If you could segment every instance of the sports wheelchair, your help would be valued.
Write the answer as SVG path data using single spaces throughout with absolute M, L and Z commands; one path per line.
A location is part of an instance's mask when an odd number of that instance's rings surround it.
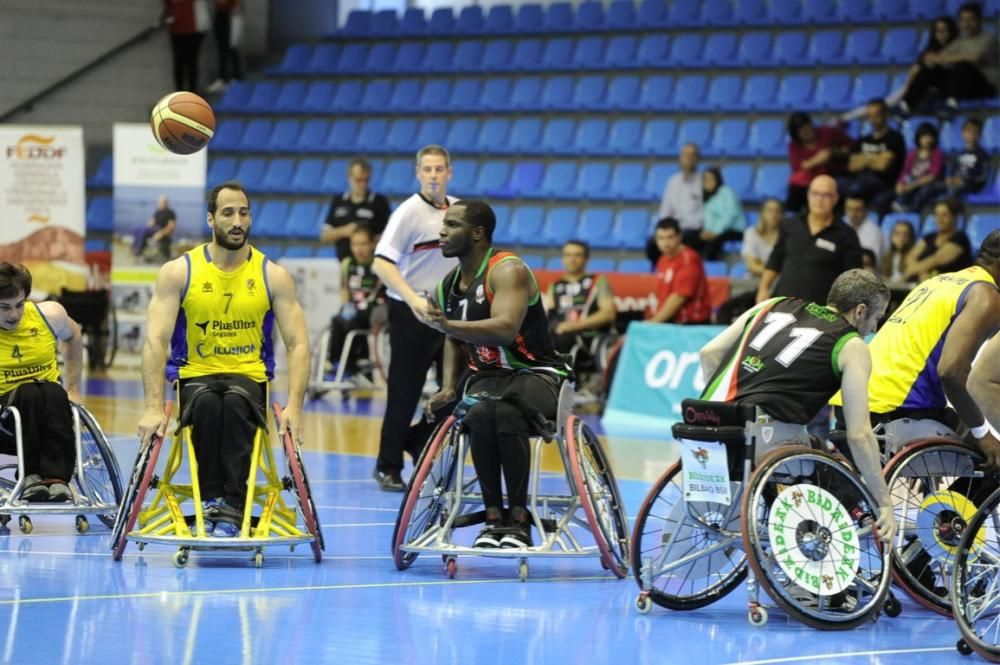
M 608 459 L 598 439 L 589 426 L 572 413 L 574 398 L 572 382 L 567 379 L 560 387 L 556 423 L 538 424 L 532 443 L 532 464 L 527 506 L 537 532 L 542 535 L 541 542 L 529 548 L 485 549 L 471 547 L 472 535 L 466 539 L 459 532 L 462 528 L 486 522 L 482 498 L 474 472 L 466 464 L 469 448 L 468 430 L 463 426 L 463 417 L 475 400 L 468 395 L 459 402 L 451 416 L 439 424 L 416 464 L 416 469 L 406 489 L 393 532 L 392 548 L 395 565 L 400 571 L 408 568 L 420 554 L 433 554 L 442 556 L 448 578 L 456 576 L 458 556 L 482 556 L 519 559 L 518 576 L 524 582 L 529 574 L 527 559 L 531 557 L 599 557 L 603 566 L 619 578 L 626 576 L 629 559 L 629 535 L 624 506 Z M 554 441 L 562 461 L 568 488 L 561 494 L 542 493 L 541 463 L 543 444 Z M 581 541 L 578 534 L 586 532 L 594 540 L 593 546 Z
M 610 360 L 612 351 L 616 346 L 620 336 L 616 332 L 600 333 L 589 338 L 578 335 L 577 341 L 567 354 L 572 360 L 571 365 L 577 373 L 577 377 L 588 377 L 580 380 L 581 390 L 575 393 L 574 405 L 579 406 L 594 404 L 603 405 L 607 398 L 606 386 L 604 382 L 604 374 Z M 589 364 L 586 372 L 579 369 L 579 361 L 583 356 Z
M 962 635 L 956 646 L 960 653 L 967 655 L 976 652 L 991 662 L 1000 662 L 1000 562 L 1000 482 L 994 473 L 988 478 L 993 491 L 976 512 L 964 529 L 955 554 L 950 590 L 955 619 Z
M 288 545 L 292 552 L 298 544 L 309 543 L 315 562 L 320 563 L 325 546 L 316 508 L 297 444 L 287 431 L 281 438 L 286 473 L 282 475 L 276 462 L 265 421 L 261 422 L 254 437 L 246 495 L 239 535 L 232 538 L 218 538 L 207 535 L 194 446 L 191 434 L 192 427 L 182 419 L 168 449 L 162 476 L 157 475 L 157 462 L 165 439 L 163 430 L 140 445 L 127 491 L 114 523 L 111 545 L 115 562 L 121 559 L 128 541 L 135 541 L 141 551 L 149 543 L 177 546 L 172 562 L 180 569 L 186 565 L 191 551 L 251 551 L 256 568 L 262 567 L 264 546 Z M 191 484 L 178 483 L 176 478 L 186 451 Z M 170 420 L 173 404 L 168 402 L 164 416 L 164 431 Z M 273 406 L 276 427 L 280 421 L 281 407 L 276 402 Z M 287 502 L 283 492 L 291 492 L 294 496 L 298 510 Z M 144 505 L 145 495 L 151 488 L 155 490 L 151 503 Z M 301 511 L 302 527 L 298 524 Z
M 325 367 L 329 353 L 331 333 L 329 329 L 324 331 L 319 337 L 312 357 L 309 381 L 307 385 L 307 397 L 311 400 L 319 399 L 331 390 L 339 390 L 345 398 L 352 389 L 373 389 L 376 373 L 383 383 L 387 380 L 390 355 L 388 324 L 376 324 L 373 328 L 352 330 L 346 334 L 337 369 L 332 380 L 327 378 Z M 370 378 L 359 372 L 345 379 L 345 371 L 352 347 L 359 343 L 367 343 L 369 348 L 369 367 L 374 369 Z
M 829 630 L 849 629 L 876 618 L 885 605 L 886 614 L 897 614 L 899 605 L 889 593 L 890 567 L 875 534 L 876 503 L 865 485 L 843 459 L 814 446 L 805 427 L 773 421 L 751 405 L 687 399 L 682 404 L 684 422 L 673 425 L 673 436 L 684 444 L 691 441 L 695 460 L 708 459 L 707 443 L 724 443 L 730 498 L 720 495 L 718 500 L 687 500 L 694 482 L 688 483 L 681 460 L 669 467 L 652 487 L 639 511 L 632 538 L 632 566 L 641 591 L 635 602 L 640 613 L 648 613 L 654 603 L 673 610 L 693 610 L 716 602 L 747 580 L 749 622 L 756 627 L 767 623 L 768 611 L 759 601 L 760 586 L 790 616 L 812 627 Z
M 23 443 L 21 414 L 15 406 L 8 406 L 2 411 L 10 414 L 14 429 L 17 462 L 0 466 L 0 525 L 5 529 L 13 514 L 17 514 L 19 529 L 26 534 L 32 533 L 33 527 L 30 515 L 57 514 L 74 514 L 76 531 L 82 534 L 90 530 L 87 515 L 96 515 L 100 521 L 110 528 L 113 524 L 123 495 L 119 466 L 105 435 L 95 419 L 82 404 L 71 403 L 76 455 L 76 466 L 69 484 L 73 496 L 70 502 L 58 503 L 28 502 L 20 499 L 26 475 L 23 465 Z

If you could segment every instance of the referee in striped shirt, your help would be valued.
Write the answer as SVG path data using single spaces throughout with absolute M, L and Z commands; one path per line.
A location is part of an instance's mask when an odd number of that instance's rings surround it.
M 442 334 L 422 324 L 416 316 L 426 314 L 427 304 L 425 298 L 457 263 L 456 259 L 443 257 L 439 247 L 439 235 L 446 209 L 456 198 L 447 196 L 447 185 L 452 175 L 450 157 L 446 149 L 438 145 L 426 145 L 416 154 L 416 175 L 421 189 L 405 201 L 393 212 L 375 250 L 373 270 L 386 286 L 389 299 L 389 337 L 391 353 L 388 378 L 387 402 L 381 432 L 378 458 L 373 476 L 383 491 L 404 491 L 402 476 L 404 450 L 418 451 L 425 442 L 412 440 L 424 434 L 418 430 L 410 435 L 410 423 L 417 407 L 428 370 L 440 358 L 444 339 Z

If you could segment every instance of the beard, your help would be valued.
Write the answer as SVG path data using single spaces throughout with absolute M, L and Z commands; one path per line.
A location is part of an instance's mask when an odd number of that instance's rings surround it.
M 249 237 L 249 232 L 245 230 L 240 241 L 234 241 L 229 238 L 227 234 L 219 234 L 213 228 L 213 239 L 216 244 L 225 249 L 231 251 L 236 251 L 242 249 L 247 242 Z

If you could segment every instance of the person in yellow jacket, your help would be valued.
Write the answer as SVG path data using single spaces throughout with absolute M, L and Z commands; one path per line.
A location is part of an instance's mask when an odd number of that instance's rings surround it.
M 212 232 L 212 240 L 165 264 L 160 270 L 148 310 L 147 333 L 143 348 L 142 371 L 146 408 L 137 428 L 140 439 L 144 441 L 161 427 L 164 407 L 164 377 L 178 385 L 182 424 L 190 424 L 197 458 L 199 483 L 214 536 L 235 537 L 246 494 L 253 438 L 259 425 L 266 422 L 267 383 L 274 377 L 273 333 L 276 325 L 288 350 L 288 401 L 281 417 L 281 428 L 302 441 L 301 413 L 309 365 L 309 350 L 304 313 L 296 298 L 294 283 L 288 271 L 272 262 L 248 242 L 252 222 L 249 196 L 240 183 L 230 180 L 215 187 L 209 195 L 207 223 Z
M 79 402 L 82 370 L 82 341 L 80 328 L 59 303 L 50 301 L 37 303 L 26 301 L 32 287 L 32 276 L 24 266 L 0 261 L 0 453 L 16 454 L 16 435 L 13 415 L 6 407 L 16 407 L 21 417 L 25 479 L 20 498 L 29 501 L 69 501 L 72 497 L 69 485 L 75 465 L 75 441 L 70 402 Z M 57 341 L 65 342 L 66 388 L 61 384 L 57 358 Z

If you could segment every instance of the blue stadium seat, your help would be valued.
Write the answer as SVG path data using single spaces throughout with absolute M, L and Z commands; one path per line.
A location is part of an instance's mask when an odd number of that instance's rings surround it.
M 359 132 L 359 120 L 339 118 L 330 125 L 326 134 L 325 142 L 314 147 L 309 151 L 318 152 L 330 151 L 337 152 L 353 152 L 357 146 L 357 140 Z M 314 130 L 318 133 L 322 131 L 322 127 L 318 127 Z
M 413 113 L 418 107 L 418 103 L 421 93 L 421 81 L 418 79 L 402 79 L 397 81 L 393 88 L 387 104 L 381 111 L 390 111 L 404 113 Z
M 532 271 L 544 269 L 545 263 L 545 259 L 541 255 L 531 254 L 521 254 L 520 258 Z
M 509 146 L 509 139 L 511 131 L 511 121 L 506 118 L 487 118 L 481 125 L 477 142 L 472 146 L 468 146 L 468 149 L 475 149 L 486 154 L 495 153 L 500 154 L 512 152 Z
M 776 198 L 780 200 L 785 200 L 788 180 L 791 174 L 789 164 L 764 164 L 758 168 L 754 182 L 754 195 L 752 200 L 762 200 L 766 198 Z
M 261 243 L 254 246 L 271 261 L 280 261 L 284 256 L 284 249 L 280 243 Z
M 542 29 L 544 17 L 544 12 L 541 4 L 529 2 L 520 5 L 515 16 L 513 32 L 517 34 L 533 34 L 540 33 Z
M 216 131 L 212 139 L 212 148 L 217 151 L 237 150 L 239 146 L 241 138 L 245 130 L 245 122 L 240 119 L 222 119 L 217 126 Z
M 575 198 L 577 193 L 574 187 L 577 177 L 577 166 L 575 161 L 557 160 L 549 163 L 544 171 L 544 175 L 538 187 L 521 189 L 524 196 L 533 197 L 550 197 L 566 199 Z
M 497 226 L 493 238 L 494 246 L 505 248 L 510 248 L 516 245 L 516 241 L 514 238 L 512 224 L 512 215 L 510 206 L 502 204 L 491 204 L 497 220 Z
M 395 65 L 397 52 L 397 45 L 392 42 L 377 42 L 370 48 L 365 67 L 366 72 L 383 74 L 392 72 Z
M 652 272 L 651 266 L 648 259 L 630 258 L 619 260 L 617 267 L 617 272 L 631 274 L 646 274 Z
M 384 118 L 373 118 L 369 117 L 362 121 L 357 135 L 356 142 L 357 148 L 362 151 L 376 153 L 382 153 L 390 151 L 385 140 L 389 128 L 389 121 Z
M 640 154 L 641 150 L 641 140 L 643 132 L 643 124 L 641 120 L 629 118 L 617 118 L 610 124 L 607 146 L 607 154 L 630 156 Z
M 733 12 L 733 4 L 731 0 L 705 0 L 702 4 L 701 19 L 702 23 L 712 26 L 732 26 L 737 24 Z
M 502 110 L 510 108 L 512 97 L 512 86 L 511 79 L 507 78 L 488 78 L 485 82 L 480 101 L 481 109 L 488 110 Z M 537 98 L 533 102 L 537 104 Z M 518 84 L 519 82 L 524 79 L 519 79 Z
M 587 32 L 601 31 L 606 29 L 605 17 L 603 4 L 596 0 L 587 0 L 580 3 L 577 7 L 575 19 L 575 26 L 577 30 Z
M 111 252 L 111 245 L 110 241 L 106 239 L 90 238 L 86 238 L 84 242 L 84 249 L 85 255 L 101 252 Z
M 803 31 L 784 31 L 778 33 L 774 43 L 773 58 L 776 63 L 788 66 L 800 66 L 805 64 L 809 39 L 807 34 Z
M 881 20 L 903 21 L 910 20 L 915 17 L 911 12 L 911 4 L 909 0 L 873 0 L 873 13 L 875 17 Z
M 670 27 L 667 3 L 662 0 L 642 0 L 638 9 L 637 25 L 643 30 L 647 30 L 659 28 L 665 28 Z
M 307 158 L 298 160 L 289 184 L 289 191 L 300 194 L 316 194 L 320 193 L 319 185 L 325 164 L 321 158 Z
M 658 162 L 652 165 L 647 172 L 645 189 L 648 200 L 659 202 L 662 198 L 663 193 L 669 178 L 679 171 L 679 167 L 675 160 L 674 161 Z
M 265 150 L 273 152 L 289 152 L 297 145 L 299 136 L 302 128 L 300 122 L 295 119 L 285 118 L 277 121 L 272 131 L 267 146 L 259 146 L 258 150 Z
M 320 180 L 319 187 L 319 191 L 328 194 L 332 192 L 340 192 L 345 189 L 346 183 L 348 160 L 339 158 L 329 160 L 324 167 Z M 372 164 L 373 168 L 373 181 L 369 185 L 377 191 L 381 191 L 381 178 L 383 174 L 381 165 L 376 163 L 379 160 L 373 160 Z
M 575 191 L 570 191 L 564 198 L 574 198 L 579 197 L 586 200 L 610 200 L 616 197 L 611 190 L 612 169 L 610 162 L 600 161 L 586 161 L 579 170 Z
M 731 265 L 729 269 L 728 275 L 730 279 L 744 279 L 748 277 L 747 265 L 741 260 Z
M 642 37 L 639 42 L 637 59 L 639 67 L 655 69 L 663 69 L 671 66 L 670 57 L 670 42 L 668 36 L 664 34 L 647 34 Z
M 111 196 L 95 196 L 90 201 L 87 207 L 85 226 L 87 231 L 98 231 L 111 232 L 113 229 L 113 200 Z
M 400 44 L 389 72 L 418 72 L 422 73 L 428 70 L 424 66 L 425 43 L 416 41 L 408 41 Z
M 459 42 L 454 51 L 449 71 L 456 72 L 472 72 L 481 71 L 481 63 L 483 56 L 482 42 L 475 40 L 469 40 L 467 39 Z
M 503 71 L 508 71 L 513 58 L 514 48 L 512 40 L 508 39 L 495 39 L 487 42 L 486 47 L 483 53 L 481 65 L 483 70 L 488 72 Z
M 510 233 L 515 243 L 522 244 L 528 242 L 540 240 L 544 217 L 543 210 L 540 206 L 528 205 L 523 205 L 515 208 L 511 214 Z
M 511 162 L 504 160 L 488 160 L 480 164 L 476 187 L 476 192 L 482 196 L 502 196 L 507 195 L 507 187 L 511 172 Z
M 880 32 L 878 28 L 857 28 L 849 31 L 846 37 L 844 49 L 844 58 L 846 62 L 863 65 L 876 64 L 879 60 Z
M 575 42 L 572 38 L 566 37 L 555 37 L 546 42 L 541 61 L 540 61 L 535 69 L 547 71 L 557 71 L 571 69 L 571 64 Z
M 349 12 L 348 17 L 343 27 L 340 32 L 344 37 L 359 38 L 370 36 L 371 32 L 372 12 L 368 10 L 353 10 Z
M 834 24 L 838 23 L 838 17 L 837 13 L 838 3 L 836 0 L 809 0 L 803 3 L 802 14 L 802 19 L 805 24 Z
M 814 107 L 813 98 L 814 80 L 812 74 L 798 73 L 787 74 L 782 78 L 777 101 L 780 106 L 789 111 L 807 109 Z
M 363 73 L 367 64 L 368 56 L 368 45 L 363 43 L 350 43 L 342 48 L 338 62 L 338 69 L 341 74 L 345 73 L 356 74 Z
M 287 227 L 290 207 L 288 201 L 278 200 L 270 200 L 262 203 L 259 210 L 254 216 L 254 235 L 267 238 L 279 238 L 284 237 L 288 234 Z
M 567 109 L 580 110 L 599 110 L 603 108 L 607 98 L 607 80 L 605 76 L 599 75 L 585 75 L 577 78 L 569 108 Z
M 266 162 L 263 158 L 249 157 L 242 159 L 236 170 L 236 179 L 240 181 L 247 189 L 252 192 L 262 188 L 261 184 L 266 167 Z
M 605 56 L 605 64 L 609 69 L 618 70 L 633 68 L 638 65 L 638 38 L 633 35 L 617 35 L 610 38 L 608 44 Z
M 289 214 L 288 229 L 292 237 L 314 239 L 318 237 L 326 215 L 321 215 L 323 206 L 319 203 L 314 201 L 298 201 L 293 204 Z
M 919 42 L 920 33 L 916 27 L 896 27 L 886 31 L 883 41 L 881 59 L 886 62 L 907 65 L 914 61 L 914 54 L 919 53 L 921 49 Z
M 549 4 L 546 9 L 543 27 L 546 32 L 566 33 L 574 30 L 575 23 L 572 5 L 568 2 L 554 2 Z
M 644 248 L 652 227 L 649 212 L 645 209 L 624 209 L 617 212 L 614 229 L 613 236 L 621 247 L 629 249 L 639 249 Z M 647 273 L 649 270 L 649 262 L 645 260 Z
M 679 145 L 677 135 L 677 123 L 673 119 L 655 118 L 646 122 L 642 130 L 639 148 L 639 154 L 650 156 L 658 156 L 664 153 L 664 147 L 667 146 L 667 152 L 673 152 L 673 146 Z
M 839 0 L 837 8 L 837 15 L 839 20 L 843 22 L 856 23 L 870 22 L 874 20 L 875 16 L 872 9 L 872 0 Z
M 304 75 L 312 73 L 312 61 L 314 54 L 314 46 L 311 44 L 293 44 L 286 50 L 281 63 L 268 73 L 283 75 Z
M 453 61 L 454 53 L 454 49 L 453 44 L 449 41 L 432 41 L 427 45 L 420 63 L 420 66 L 424 71 L 434 73 L 455 71 L 455 66 Z
M 595 273 L 607 273 L 614 272 L 617 266 L 614 258 L 610 257 L 592 257 L 588 262 L 588 271 Z
M 251 152 L 256 152 L 264 150 L 268 144 L 273 128 L 273 122 L 268 119 L 261 119 L 257 118 L 248 122 L 246 128 L 241 137 L 237 149 L 242 151 Z
M 328 112 L 357 112 L 364 89 L 362 81 L 358 80 L 341 80 L 337 86 Z
M 818 64 L 822 65 L 839 64 L 844 63 L 844 33 L 838 29 L 817 31 L 813 34 L 809 44 L 808 55 L 803 61 L 797 64 L 814 66 Z
M 695 32 L 681 32 L 675 36 L 671 44 L 669 55 L 669 60 L 672 66 L 689 68 L 703 66 L 705 63 L 702 55 L 704 50 L 704 38 L 702 34 Z M 687 5 L 696 7 L 696 3 L 681 3 Z
M 314 81 L 309 84 L 303 100 L 303 110 L 310 113 L 323 114 L 327 113 L 331 108 L 335 92 L 335 87 L 332 81 Z
M 386 79 L 374 79 L 368 81 L 365 87 L 363 95 L 360 102 L 359 110 L 373 112 L 383 112 L 388 107 L 390 98 L 393 90 L 393 82 Z M 404 80 L 400 80 L 400 84 L 407 82 Z
M 851 86 L 853 79 L 851 75 L 844 73 L 821 73 L 818 77 L 814 99 L 815 107 L 825 110 L 838 111 L 849 106 L 851 99 Z
M 990 233 L 1000 228 L 1000 214 L 992 213 L 979 213 L 971 216 L 965 230 L 974 252 L 977 252 L 983 241 Z
M 412 159 L 395 159 L 387 162 L 381 181 L 381 193 L 389 195 L 405 195 L 411 193 L 416 186 Z
M 607 154 L 608 120 L 601 118 L 587 118 L 580 121 L 577 127 L 572 145 L 572 149 L 579 155 L 598 155 Z
M 336 43 L 323 43 L 316 45 L 310 61 L 308 74 L 313 75 L 331 75 L 337 73 L 340 59 L 340 45 Z
M 418 121 L 414 118 L 399 118 L 393 120 L 388 132 L 385 136 L 384 140 L 389 152 L 416 152 L 420 145 L 415 139 L 418 127 Z
M 513 56 L 507 64 L 509 70 L 524 71 L 531 71 L 539 68 L 539 63 L 543 60 L 544 44 L 542 38 L 521 38 L 516 40 Z
M 337 258 L 336 247 L 332 245 L 326 244 L 327 245 L 322 245 L 315 250 L 314 257 L 316 258 L 333 259 Z
M 237 164 L 236 158 L 230 157 L 214 157 L 209 160 L 207 176 L 206 176 L 208 186 L 213 186 L 224 181 L 233 179 L 235 176 Z
M 399 17 L 394 9 L 384 9 L 378 11 L 373 14 L 371 22 L 371 36 L 379 38 L 394 37 L 399 33 Z
M 552 154 L 563 155 L 575 153 L 574 139 L 576 130 L 576 122 L 567 118 L 553 118 L 546 123 L 540 146 L 541 152 Z
M 704 270 L 707 277 L 724 277 L 728 276 L 729 269 L 726 261 L 716 260 L 704 261 Z
M 612 0 L 608 7 L 606 21 L 608 29 L 618 31 L 633 30 L 636 26 L 636 12 L 635 3 L 631 0 Z
M 748 144 L 750 151 L 756 155 L 766 157 L 778 157 L 787 155 L 787 141 L 786 124 L 782 119 L 769 118 L 756 120 L 750 130 Z
M 852 92 L 852 106 L 862 105 L 874 98 L 884 98 L 888 91 L 889 82 L 888 75 L 884 72 L 865 72 L 858 75 L 854 80 L 854 86 Z
M 985 121 L 983 127 L 981 142 L 986 151 L 992 153 L 1000 152 L 1000 121 L 996 115 L 990 115 Z
M 769 14 L 765 0 L 737 0 L 734 4 L 734 19 L 737 24 L 749 26 L 758 26 L 767 25 L 771 22 L 772 18 Z
M 624 162 L 616 165 L 611 176 L 610 187 L 610 193 L 617 199 L 628 201 L 640 201 L 645 200 L 645 188 L 646 168 L 643 164 L 634 162 Z
M 412 111 L 434 111 L 440 109 L 441 105 L 447 101 L 451 94 L 451 82 L 446 79 L 426 79 L 420 97 L 417 102 L 416 108 Z
M 459 79 L 454 82 L 447 107 L 456 111 L 476 111 L 480 110 L 480 81 L 476 79 Z
M 731 67 L 735 60 L 739 43 L 736 32 L 716 32 L 709 35 L 706 41 L 703 56 L 706 64 L 717 67 Z
M 642 91 L 642 82 L 639 76 L 633 75 L 620 75 L 611 77 L 605 102 L 605 109 L 610 110 L 625 110 L 638 109 L 640 105 L 640 95 Z
M 274 81 L 265 80 L 255 83 L 247 101 L 245 111 L 251 113 L 268 113 L 274 110 L 280 87 L 278 83 Z
M 675 0 L 671 4 L 667 14 L 667 20 L 671 27 L 700 27 L 701 21 L 699 2 L 679 2 Z
M 311 245 L 301 244 L 303 245 L 294 245 L 286 249 L 281 258 L 291 259 L 300 258 L 311 258 L 313 255 L 313 249 Z
M 466 118 L 460 118 L 452 121 L 448 125 L 448 133 L 444 145 L 456 146 L 469 145 L 473 145 L 479 132 L 480 127 L 478 120 Z
M 532 110 L 541 108 L 543 81 L 540 77 L 534 76 L 527 77 L 519 77 L 514 85 L 513 91 L 509 94 L 507 100 L 514 109 L 521 110 Z
M 486 34 L 493 35 L 508 35 L 514 33 L 514 17 L 513 8 L 509 5 L 495 5 L 489 9 L 483 25 L 483 29 Z
M 453 163 L 453 170 L 454 174 L 448 186 L 449 193 L 460 198 L 463 196 L 474 196 L 480 194 L 475 189 L 478 176 L 478 165 L 476 161 L 472 160 L 455 160 Z
M 736 59 L 733 64 L 754 67 L 766 67 L 773 64 L 773 42 L 771 34 L 767 32 L 744 32 L 740 40 Z
M 93 176 L 87 179 L 86 186 L 89 188 L 109 188 L 113 186 L 113 157 L 110 155 L 105 155 L 101 160 Z
M 509 152 L 528 154 L 536 152 L 541 143 L 544 124 L 541 118 L 535 117 L 519 117 L 514 122 L 510 131 Z
M 577 238 L 588 243 L 592 248 L 603 249 L 617 248 L 619 242 L 612 232 L 614 220 L 613 211 L 609 208 L 602 208 L 587 206 L 582 211 L 577 229 Z
M 677 108 L 685 110 L 694 109 L 699 109 L 704 102 L 708 87 L 708 81 L 707 77 L 701 74 L 687 74 L 681 76 L 677 79 L 675 87 L 673 105 Z
M 677 145 L 682 146 L 690 143 L 696 145 L 700 152 L 706 152 L 710 149 L 712 130 L 712 120 L 697 118 L 691 118 L 681 122 L 678 130 Z
M 713 133 L 709 154 L 725 157 L 734 156 L 748 156 L 753 154 L 748 142 L 749 132 L 748 122 L 743 119 L 721 119 L 716 123 Z
M 579 39 L 574 50 L 572 64 L 575 69 L 586 70 L 603 69 L 606 65 L 606 55 L 607 43 L 605 38 L 600 36 L 584 36 Z
M 288 114 L 297 114 L 303 112 L 304 100 L 307 88 L 306 81 L 294 80 L 282 82 L 277 96 L 271 109 L 272 112 Z
M 741 201 L 745 201 L 752 198 L 752 190 L 754 169 L 752 165 L 741 163 L 731 163 L 723 166 L 722 173 L 725 184 L 732 188 Z
M 295 167 L 295 163 L 293 159 L 289 158 L 274 158 L 268 163 L 261 180 L 262 191 L 273 193 L 287 193 L 292 191 L 291 182 Z
M 575 207 L 555 207 L 549 209 L 546 215 L 545 222 L 540 240 L 547 246 L 560 247 L 568 240 L 577 236 L 577 229 L 581 211 Z
M 459 13 L 454 28 L 454 34 L 473 36 L 484 33 L 485 19 L 482 7 L 477 5 L 470 5 L 462 8 Z
M 215 111 L 220 111 L 238 113 L 245 113 L 249 111 L 248 106 L 249 99 L 255 88 L 254 83 L 243 81 L 237 81 L 230 85 L 227 89 L 221 100 L 214 103 Z
M 575 79 L 571 76 L 555 76 L 548 79 L 545 83 L 542 95 L 542 108 L 549 110 L 571 110 L 573 107 L 573 98 Z
M 427 30 L 427 24 L 423 9 L 418 7 L 411 7 L 406 9 L 400 22 L 399 31 L 400 36 L 423 36 Z
M 770 0 L 769 7 L 769 17 L 770 21 L 777 25 L 799 25 L 802 21 L 802 7 L 801 0 Z
M 722 74 L 714 77 L 710 86 L 707 99 L 703 107 L 707 110 L 734 111 L 742 110 L 741 102 L 743 78 L 739 75 Z

